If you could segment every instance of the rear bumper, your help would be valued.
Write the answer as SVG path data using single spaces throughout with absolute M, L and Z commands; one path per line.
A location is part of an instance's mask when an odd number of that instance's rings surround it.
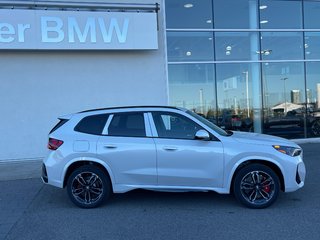
M 42 174 L 41 178 L 43 182 L 47 184 L 48 182 L 48 177 L 46 168 L 45 164 L 42 164 Z

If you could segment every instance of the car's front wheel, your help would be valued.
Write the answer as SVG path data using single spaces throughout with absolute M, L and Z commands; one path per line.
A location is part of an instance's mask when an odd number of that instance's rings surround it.
M 84 208 L 93 208 L 98 206 L 104 202 L 111 194 L 111 185 L 109 179 L 104 172 L 97 167 L 92 165 L 86 165 L 80 167 L 73 172 L 68 179 L 67 186 L 67 191 L 70 199 L 73 203 L 79 207 Z
M 270 168 L 264 165 L 260 164 L 250 164 L 241 169 L 236 175 L 234 180 L 233 189 L 234 194 L 238 201 L 250 208 L 264 208 L 268 207 L 275 202 L 277 198 L 279 193 L 280 185 L 279 179 L 275 172 Z

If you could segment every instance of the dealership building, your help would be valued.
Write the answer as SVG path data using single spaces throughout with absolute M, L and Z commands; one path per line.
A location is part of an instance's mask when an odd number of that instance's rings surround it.
M 1 141 L 0 161 L 31 160 L 41 159 L 46 153 L 47 135 L 59 116 L 88 109 L 132 105 L 169 105 L 187 108 L 199 113 L 210 121 L 226 129 L 270 134 L 290 138 L 320 138 L 320 1 L 308 0 L 140 0 L 112 1 L 105 0 L 83 1 L 79 0 L 41 1 L 0 1 L 0 70 L 1 75 L 0 96 L 1 112 L 0 125 Z

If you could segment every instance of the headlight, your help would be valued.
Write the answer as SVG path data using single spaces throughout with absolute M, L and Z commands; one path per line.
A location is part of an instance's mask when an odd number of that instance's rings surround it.
M 302 152 L 303 151 L 299 148 L 284 146 L 277 145 L 273 145 L 273 148 L 279 152 L 286 154 L 293 157 L 295 156 L 299 156 Z

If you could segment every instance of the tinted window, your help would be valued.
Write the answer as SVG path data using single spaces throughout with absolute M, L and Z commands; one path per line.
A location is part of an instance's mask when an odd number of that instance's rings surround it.
M 214 0 L 214 27 L 217 29 L 246 29 L 254 27 L 256 24 L 256 17 L 257 13 L 256 7 L 257 1 L 239 0 Z
M 213 60 L 214 56 L 213 41 L 213 32 L 167 32 L 168 50 L 168 57 L 169 61 L 208 61 Z
M 166 3 L 166 22 L 167 28 L 196 28 L 205 29 L 212 28 L 213 24 L 212 11 L 212 0 L 190 0 L 186 1 L 176 0 L 167 0 Z
M 320 16 L 319 12 L 320 6 L 320 2 L 316 1 L 304 1 L 304 27 L 308 29 L 319 29 L 320 27 Z
M 82 119 L 76 126 L 74 130 L 79 132 L 86 133 L 90 134 L 101 135 L 109 115 L 107 114 L 98 114 L 100 115 L 96 115 L 88 116 Z
M 108 135 L 113 136 L 137 137 L 145 137 L 146 135 L 144 119 L 144 117 L 143 113 L 137 112 L 133 113 L 124 113 L 114 114 L 113 118 L 108 129 Z
M 287 1 L 289 0 L 279 1 L 261 0 L 259 8 L 260 14 L 260 28 L 263 29 L 302 29 L 302 1 Z
M 156 112 L 152 114 L 156 127 L 158 134 L 159 137 L 164 138 L 187 139 L 194 139 L 195 137 L 195 133 L 202 128 L 194 122 L 188 118 L 184 116 L 177 114 L 173 113 L 161 112 Z

